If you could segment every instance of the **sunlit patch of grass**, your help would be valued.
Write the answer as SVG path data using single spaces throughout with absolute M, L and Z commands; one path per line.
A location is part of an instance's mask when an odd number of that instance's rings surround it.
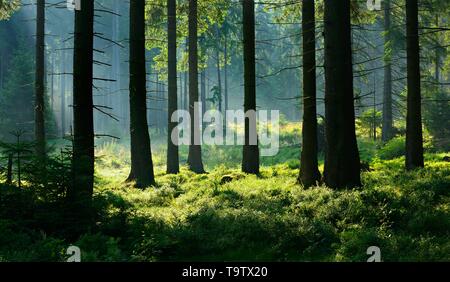
M 444 260 L 450 258 L 441 250 L 434 255 L 428 252 L 428 248 L 446 247 L 445 243 L 449 236 L 446 223 L 442 226 L 435 223 L 449 214 L 449 197 L 445 187 L 450 186 L 450 166 L 442 160 L 445 154 L 426 155 L 426 169 L 410 172 L 404 172 L 404 158 L 383 161 L 375 158 L 371 164 L 372 171 L 362 173 L 364 188 L 345 191 L 336 191 L 322 186 L 305 189 L 297 184 L 298 168 L 287 163 L 261 167 L 260 176 L 242 174 L 237 163 L 229 165 L 223 163 L 212 169 L 206 174 L 196 175 L 183 166 L 179 175 L 165 175 L 165 166 L 156 166 L 158 186 L 143 190 L 135 189 L 123 182 L 126 170 L 109 177 L 110 163 L 98 166 L 98 176 L 109 184 L 102 183 L 102 191 L 108 190 L 127 203 L 127 225 L 120 228 L 135 230 L 131 233 L 143 236 L 130 235 L 122 240 L 137 242 L 128 246 L 134 253 L 135 260 L 175 260 L 179 259 L 210 260 L 281 260 L 360 261 L 366 259 L 365 250 L 369 244 L 378 244 L 385 249 L 385 260 Z M 404 251 L 405 245 L 416 241 L 424 250 Z M 150 245 L 158 251 L 151 252 L 135 244 Z M 420 235 L 415 233 L 423 229 L 425 233 Z

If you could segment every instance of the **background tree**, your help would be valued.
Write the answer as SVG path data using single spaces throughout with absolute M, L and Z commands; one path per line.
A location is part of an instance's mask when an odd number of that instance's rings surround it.
M 393 124 L 392 101 L 392 50 L 391 27 L 391 0 L 385 0 L 384 3 L 384 35 L 385 39 L 384 48 L 384 59 L 385 63 L 384 72 L 384 80 L 383 103 L 383 117 L 382 136 L 382 140 L 385 142 L 389 141 L 393 136 Z
M 45 132 L 45 68 L 45 0 L 38 0 L 36 4 L 37 11 L 36 28 L 36 65 L 35 72 L 36 70 L 35 87 L 35 127 L 36 151 L 38 157 L 44 158 L 46 149 Z

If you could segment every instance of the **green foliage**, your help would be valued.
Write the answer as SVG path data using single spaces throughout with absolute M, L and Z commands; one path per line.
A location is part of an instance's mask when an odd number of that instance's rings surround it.
M 433 141 L 432 141 L 436 148 L 443 151 L 450 151 L 450 118 L 449 120 L 450 112 L 450 94 L 443 88 L 437 88 L 430 92 L 426 92 L 425 96 L 429 97 L 424 106 L 424 123 L 426 127 L 430 133 L 433 137 Z
M 363 173 L 364 188 L 346 191 L 335 191 L 325 187 L 316 187 L 306 190 L 295 183 L 298 172 L 298 163 L 292 157 L 287 163 L 263 167 L 259 177 L 244 174 L 239 170 L 222 165 L 212 170 L 206 175 L 197 175 L 183 168 L 179 175 L 164 175 L 159 166 L 156 171 L 159 180 L 158 187 L 145 190 L 138 190 L 122 182 L 127 172 L 121 149 L 111 143 L 102 147 L 102 153 L 117 157 L 114 161 L 103 160 L 97 172 L 98 182 L 94 203 L 96 218 L 90 233 L 84 235 L 70 243 L 62 239 L 67 236 L 54 231 L 46 237 L 39 230 L 52 230 L 48 227 L 55 221 L 55 217 L 48 220 L 45 227 L 42 217 L 28 217 L 43 206 L 32 190 L 2 187 L 0 195 L 0 219 L 2 230 L 0 238 L 0 258 L 5 261 L 37 260 L 52 261 L 64 260 L 63 249 L 72 244 L 80 247 L 83 261 L 174 261 L 185 260 L 208 261 L 222 260 L 329 261 L 364 261 L 368 258 L 364 251 L 370 246 L 375 245 L 381 247 L 383 261 L 448 261 L 450 228 L 448 204 L 450 180 L 450 167 L 442 160 L 444 155 L 426 155 L 426 169 L 413 172 L 404 172 L 402 158 L 384 161 L 377 160 L 371 164 L 373 171 Z M 112 164 L 119 173 L 119 177 L 106 177 Z M 28 208 L 16 211 L 17 206 Z M 38 212 L 43 216 L 49 213 Z
M 19 8 L 20 4 L 20 0 L 1 0 L 0 3 L 0 20 L 6 20 L 10 18 L 11 14 L 17 10 Z
M 33 86 L 32 82 L 34 81 L 32 70 L 34 69 L 33 62 L 33 55 L 22 46 L 20 46 L 13 54 L 8 71 L 5 78 L 6 83 L 0 93 L 0 127 L 1 131 L 0 136 L 0 140 L 10 140 L 11 136 L 8 133 L 20 129 L 29 133 L 33 131 L 33 126 L 30 121 L 34 120 L 34 110 L 33 103 L 29 103 L 33 100 Z
M 378 155 L 381 159 L 388 160 L 398 158 L 405 155 L 406 151 L 405 138 L 404 136 L 399 136 L 401 137 L 396 137 L 389 141 L 378 151 Z
M 366 111 L 357 119 L 356 123 L 359 128 L 360 133 L 369 137 L 373 137 L 373 133 L 375 127 L 376 128 L 378 134 L 378 130 L 381 126 L 382 122 L 382 112 L 380 111 L 375 111 L 372 109 L 370 109 Z
M 74 245 L 80 248 L 81 252 L 81 260 L 84 262 L 115 262 L 122 261 L 121 252 L 118 246 L 119 240 L 117 239 L 100 234 L 86 234 L 81 236 L 81 237 Z

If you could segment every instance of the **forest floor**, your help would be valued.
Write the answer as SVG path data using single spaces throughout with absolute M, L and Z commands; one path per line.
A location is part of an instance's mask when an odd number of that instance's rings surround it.
M 204 147 L 204 158 L 209 173 L 197 176 L 183 167 L 180 175 L 165 175 L 164 152 L 159 150 L 154 157 L 158 187 L 140 190 L 124 182 L 129 171 L 128 148 L 116 143 L 105 143 L 97 148 L 96 188 L 94 204 L 98 214 L 95 227 L 75 242 L 70 242 L 62 236 L 27 221 L 12 221 L 0 216 L 0 261 L 64 260 L 66 248 L 72 243 L 81 249 L 83 261 L 334 261 L 367 261 L 367 247 L 376 246 L 380 248 L 383 261 L 450 261 L 450 164 L 444 160 L 446 153 L 426 153 L 426 169 L 405 173 L 403 157 L 378 158 L 393 148 L 376 149 L 368 141 L 360 146 L 364 150 L 363 159 L 370 159 L 370 170 L 362 172 L 363 188 L 336 191 L 322 186 L 305 189 L 297 184 L 299 149 L 293 146 L 283 148 L 278 157 L 264 160 L 260 176 L 246 175 L 239 170 L 240 149 L 232 147 Z M 181 159 L 186 160 L 186 148 L 181 148 Z

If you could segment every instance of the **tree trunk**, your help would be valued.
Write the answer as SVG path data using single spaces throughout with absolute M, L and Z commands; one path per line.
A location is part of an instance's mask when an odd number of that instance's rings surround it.
M 254 111 L 256 115 L 256 77 L 255 54 L 255 5 L 254 0 L 243 0 L 243 22 L 244 56 L 244 112 L 247 113 Z M 256 135 L 256 116 L 253 118 L 246 118 L 245 123 L 245 143 L 243 147 L 243 152 L 242 171 L 246 173 L 255 174 L 259 174 L 259 149 L 257 140 L 252 144 L 251 135 Z
M 73 184 L 68 191 L 68 197 L 72 206 L 71 220 L 75 220 L 78 224 L 81 222 L 83 226 L 90 222 L 94 179 L 94 131 L 93 108 L 93 42 L 94 34 L 93 30 L 94 18 L 94 5 L 93 1 L 87 0 L 81 0 L 82 9 L 75 11 L 74 51 L 73 72 L 73 122 L 74 126 L 73 137 Z
M 406 3 L 407 39 L 407 86 L 408 90 L 407 99 L 407 119 L 406 142 L 406 167 L 408 171 L 416 168 L 424 167 L 423 148 L 422 123 L 421 112 L 421 88 L 420 65 L 419 32 L 418 34 L 418 0 L 408 0 Z
M 50 94 L 51 92 L 50 99 L 50 107 L 52 113 L 54 109 L 54 85 L 55 80 L 54 79 L 55 73 L 56 67 L 55 69 L 56 62 L 56 58 L 53 54 L 52 59 L 52 67 L 50 83 Z
M 46 152 L 45 129 L 45 80 L 45 30 L 45 0 L 37 0 L 37 9 L 36 32 L 36 68 L 35 91 L 35 128 L 36 150 L 37 156 L 42 158 L 45 157 Z
M 171 118 L 174 112 L 178 110 L 177 87 L 177 36 L 176 31 L 177 27 L 176 16 L 176 0 L 167 0 L 168 18 L 168 131 L 167 168 L 167 174 L 175 174 L 179 173 L 179 152 L 178 145 L 173 142 L 172 135 L 178 136 L 178 132 L 174 132 L 177 126 L 177 123 L 172 122 Z
M 189 111 L 189 101 L 188 97 L 189 93 L 188 86 L 188 72 L 184 72 L 184 85 L 183 102 L 183 110 L 185 110 Z
M 383 114 L 382 137 L 382 141 L 386 142 L 393 138 L 393 125 L 392 102 L 392 76 L 391 51 L 388 49 L 392 48 L 391 39 L 391 7 L 390 0 L 385 0 L 384 17 L 385 41 L 385 53 L 384 84 L 383 107 Z
M 329 187 L 334 188 L 355 187 L 361 185 L 360 176 L 360 161 L 355 130 L 355 117 L 353 87 L 353 78 L 351 40 L 350 0 L 337 1 L 333 0 L 325 0 L 324 18 L 325 52 L 325 92 L 326 134 L 327 146 L 326 151 L 324 176 L 325 182 Z
M 63 74 L 60 75 L 60 103 L 61 125 L 61 134 L 62 138 L 64 138 L 66 133 L 66 83 L 66 74 L 65 76 L 66 68 L 66 61 L 65 50 L 63 50 L 60 59 L 60 70 Z
M 188 80 L 188 71 L 185 71 L 184 74 L 184 84 L 183 103 L 183 110 L 185 110 L 189 111 L 189 101 L 188 97 L 189 93 L 188 86 L 189 81 Z M 188 47 L 189 41 L 190 40 L 186 39 L 185 44 L 185 52 L 187 53 L 189 49 Z M 187 66 L 189 66 L 189 62 L 188 61 Z
M 216 34 L 217 38 L 216 51 L 216 61 L 217 81 L 217 89 L 219 96 L 217 97 L 218 99 L 218 111 L 221 112 L 222 110 L 223 101 L 222 94 L 222 83 L 220 65 L 220 48 L 219 44 L 220 40 L 219 41 L 220 35 L 220 31 L 218 27 L 216 25 Z
M 199 119 L 201 113 L 198 107 L 195 107 L 195 103 L 199 103 L 198 86 L 198 37 L 197 0 L 190 0 L 189 3 L 189 110 L 191 118 L 191 143 L 189 147 L 188 163 L 190 170 L 196 173 L 205 173 L 202 161 L 201 140 L 201 131 Z
M 13 155 L 11 152 L 8 156 L 7 173 L 7 178 L 6 183 L 7 185 L 11 185 L 12 183 L 12 173 L 13 159 Z
M 227 38 L 228 34 L 226 34 L 224 40 L 224 90 L 224 108 L 223 115 L 224 113 L 223 130 L 223 136 L 226 137 L 226 131 L 227 125 L 226 116 L 226 112 L 229 108 L 228 81 L 228 63 L 227 65 L 228 59 L 228 43 Z
M 201 87 L 201 92 L 202 110 L 202 117 L 205 115 L 206 111 L 206 74 L 205 70 L 202 70 L 201 75 L 201 79 L 200 83 Z M 202 118 L 202 133 L 205 128 L 205 124 Z
M 153 165 L 151 151 L 150 137 L 148 130 L 146 88 L 146 68 L 145 64 L 146 60 L 145 51 L 145 1 L 137 0 L 130 0 L 130 56 L 129 60 L 130 64 L 130 124 L 131 146 L 131 171 L 128 180 L 136 182 L 136 186 L 140 188 L 144 188 L 155 184 Z
M 302 144 L 301 163 L 299 181 L 306 187 L 310 187 L 320 182 L 321 175 L 318 169 L 318 161 L 317 156 L 318 150 L 317 119 L 316 96 L 316 72 L 315 15 L 315 5 L 314 0 L 304 0 L 302 6 L 302 22 L 303 44 L 303 97 L 304 107 L 302 136 L 303 140 Z

